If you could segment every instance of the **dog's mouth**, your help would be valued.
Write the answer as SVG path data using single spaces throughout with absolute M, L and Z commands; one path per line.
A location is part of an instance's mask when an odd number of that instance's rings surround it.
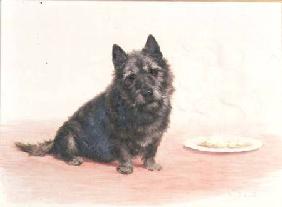
M 147 112 L 151 112 L 158 111 L 158 110 L 160 106 L 160 102 L 158 101 L 151 101 L 146 103 L 142 105 L 140 105 L 141 112 L 142 111 Z
M 154 95 L 146 96 L 140 93 L 137 93 L 133 100 L 134 100 L 132 105 L 133 107 L 137 107 L 138 110 L 146 112 L 151 112 L 158 111 L 159 107 L 160 108 L 162 100 L 162 96 L 159 93 L 155 92 L 154 91 Z
M 154 101 L 153 102 L 146 104 L 145 108 L 151 110 L 153 110 L 159 108 L 160 104 L 158 103 L 160 102 Z

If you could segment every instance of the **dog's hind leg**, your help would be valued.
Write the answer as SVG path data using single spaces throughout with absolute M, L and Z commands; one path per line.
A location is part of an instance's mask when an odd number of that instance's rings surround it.
M 64 160 L 67 164 L 77 166 L 82 164 L 83 162 L 83 158 L 79 156 L 79 151 L 75 138 L 72 134 L 73 133 L 68 133 L 68 134 L 64 136 L 60 136 L 59 138 L 55 139 L 55 146 L 54 144 L 55 149 L 55 153 L 59 159 L 60 159 Z

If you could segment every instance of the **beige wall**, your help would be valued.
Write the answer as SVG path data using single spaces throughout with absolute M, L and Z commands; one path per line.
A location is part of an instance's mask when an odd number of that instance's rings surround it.
M 113 70 L 111 59 L 112 44 L 117 43 L 128 51 L 142 48 L 149 33 L 153 34 L 160 44 L 162 51 L 171 64 L 175 77 L 176 91 L 173 102 L 172 126 L 184 127 L 192 130 L 202 126 L 216 129 L 238 127 L 242 130 L 248 130 L 249 126 L 258 124 L 267 132 L 278 133 L 282 132 L 282 78 L 281 55 L 281 9 L 279 4 L 254 3 L 250 4 L 238 3 L 197 3 L 109 2 L 45 2 L 41 4 L 37 1 L 3 1 L 2 6 L 2 72 L 1 77 L 2 123 L 18 120 L 47 120 L 51 119 L 64 120 L 74 112 L 79 106 L 102 90 L 110 83 Z

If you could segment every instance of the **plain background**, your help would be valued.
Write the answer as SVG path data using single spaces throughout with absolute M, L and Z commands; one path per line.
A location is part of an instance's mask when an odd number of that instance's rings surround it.
M 282 133 L 282 78 L 281 55 L 281 5 L 277 3 L 227 3 L 117 2 L 41 1 L 6 1 L 2 1 L 1 23 L 2 27 L 1 39 L 2 43 L 1 54 L 2 61 L 1 66 L 1 120 L 2 124 L 25 120 L 56 120 L 63 121 L 84 103 L 106 88 L 112 79 L 113 69 L 111 60 L 112 44 L 117 43 L 126 51 L 141 49 L 144 45 L 148 34 L 153 34 L 159 43 L 164 56 L 168 59 L 175 77 L 174 83 L 176 91 L 173 97 L 173 108 L 171 128 L 178 127 L 193 130 L 207 127 L 218 133 L 232 128 L 239 132 L 252 130 L 253 125 L 260 126 L 262 131 L 278 134 Z

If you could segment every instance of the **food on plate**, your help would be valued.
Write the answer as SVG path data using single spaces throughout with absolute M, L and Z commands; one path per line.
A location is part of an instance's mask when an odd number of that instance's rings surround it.
M 232 140 L 216 139 L 208 139 L 199 143 L 198 146 L 210 148 L 232 148 L 230 149 L 239 148 L 243 148 L 251 146 L 251 143 L 245 141 L 240 139 L 236 140 Z

